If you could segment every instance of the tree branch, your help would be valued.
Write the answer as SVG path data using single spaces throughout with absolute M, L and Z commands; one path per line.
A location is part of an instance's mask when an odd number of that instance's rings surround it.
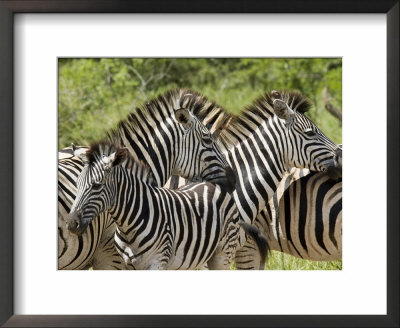
M 341 111 L 329 102 L 328 87 L 326 86 L 323 90 L 322 98 L 326 109 L 329 112 L 340 121 L 341 124 L 342 122 L 342 115 Z

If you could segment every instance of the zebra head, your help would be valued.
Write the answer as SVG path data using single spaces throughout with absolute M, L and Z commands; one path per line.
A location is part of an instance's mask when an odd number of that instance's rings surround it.
M 164 185 L 173 174 L 179 175 L 186 179 L 194 181 L 208 181 L 220 185 L 226 192 L 233 192 L 235 185 L 235 177 L 224 156 L 211 135 L 209 129 L 212 129 L 212 123 L 206 119 L 209 113 L 219 111 L 220 107 L 195 91 L 177 89 L 166 92 L 130 113 L 127 119 L 119 123 L 118 127 L 109 134 L 109 140 L 118 145 L 123 145 L 128 148 L 129 153 L 145 160 L 159 186 Z
M 71 208 L 70 214 L 66 221 L 68 229 L 75 234 L 80 235 L 84 232 L 91 221 L 101 213 L 110 209 L 116 203 L 118 177 L 114 175 L 115 171 L 115 167 L 120 166 L 128 156 L 128 150 L 125 148 L 118 147 L 111 143 L 102 141 L 102 142 L 94 144 L 86 151 L 77 150 L 75 153 L 85 164 L 83 169 L 77 179 L 77 194 Z M 151 172 L 147 171 L 148 180 L 152 182 Z
M 175 111 L 175 117 L 182 130 L 182 139 L 178 141 L 179 144 L 175 147 L 177 151 L 175 155 L 176 160 L 175 165 L 175 170 L 173 173 L 193 181 L 208 181 L 220 185 L 223 190 L 230 193 L 234 191 L 236 183 L 235 174 L 227 162 L 224 155 L 220 149 L 211 133 L 200 121 L 197 117 L 184 108 L 181 108 Z
M 282 124 L 286 140 L 285 144 L 286 150 L 286 163 L 287 167 L 307 168 L 313 171 L 327 171 L 336 166 L 335 158 L 338 146 L 331 140 L 308 118 L 303 114 L 310 106 L 306 98 L 297 93 L 281 93 L 274 90 L 271 94 L 272 104 L 278 123 Z

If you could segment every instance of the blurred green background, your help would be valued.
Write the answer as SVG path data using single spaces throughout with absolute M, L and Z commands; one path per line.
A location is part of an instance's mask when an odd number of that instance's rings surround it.
M 306 114 L 336 143 L 342 143 L 341 111 L 342 95 L 342 58 L 179 58 L 99 58 L 83 59 L 59 58 L 58 126 L 58 148 L 69 146 L 73 143 L 77 145 L 86 145 L 105 136 L 105 132 L 116 126 L 118 121 L 125 118 L 127 114 L 150 99 L 172 88 L 188 88 L 196 90 L 230 111 L 236 112 L 266 92 L 273 90 L 297 90 L 310 98 L 315 106 Z M 341 270 L 342 261 L 328 262 L 316 262 L 298 259 L 284 253 L 272 252 L 266 266 L 269 269 Z
M 307 115 L 330 137 L 337 143 L 341 143 L 341 122 L 326 110 L 323 94 L 324 88 L 330 105 L 341 111 L 342 91 L 342 67 L 340 58 L 280 59 L 232 58 L 201 58 L 197 59 L 173 58 L 162 59 L 154 58 L 107 58 L 105 59 L 59 59 L 59 93 L 58 97 L 59 123 L 59 149 L 68 146 L 72 143 L 79 145 L 86 145 L 105 136 L 105 132 L 114 127 L 119 120 L 123 119 L 138 106 L 163 92 L 176 87 L 194 89 L 231 111 L 236 112 L 266 92 L 273 90 L 291 89 L 298 90 L 311 99 L 315 106 Z

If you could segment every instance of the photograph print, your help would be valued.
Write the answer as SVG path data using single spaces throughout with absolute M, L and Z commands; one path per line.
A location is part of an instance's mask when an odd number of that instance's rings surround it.
M 342 58 L 58 58 L 58 270 L 342 270 Z

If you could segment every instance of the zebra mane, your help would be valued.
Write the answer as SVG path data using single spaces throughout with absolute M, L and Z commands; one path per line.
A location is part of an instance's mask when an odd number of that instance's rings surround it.
M 130 161 L 129 162 L 129 167 L 137 178 L 148 184 L 155 185 L 156 183 L 150 168 L 144 161 L 138 158 L 132 154 L 128 152 L 127 156 Z
M 149 128 L 154 128 L 167 117 L 173 116 L 175 110 L 182 108 L 186 109 L 199 119 L 209 130 L 213 128 L 213 126 L 220 118 L 218 114 L 226 112 L 214 102 L 209 101 L 207 98 L 196 91 L 188 89 L 173 89 L 164 93 L 144 104 L 128 115 L 127 119 L 120 121 L 117 127 L 108 133 L 108 138 L 113 142 L 118 141 L 122 131 L 126 129 L 135 132 L 136 128 L 142 126 L 145 122 Z
M 108 156 L 119 151 L 122 147 L 114 143 L 104 139 L 94 143 L 92 143 L 86 154 L 88 161 L 89 165 L 93 165 L 97 161 L 103 156 Z M 150 184 L 153 184 L 154 180 L 149 166 L 145 162 L 134 155 L 126 151 L 127 157 L 123 162 L 127 159 L 129 159 L 127 167 L 133 171 L 135 176 L 140 179 Z
M 233 115 L 226 121 L 228 122 L 221 130 L 219 136 L 223 146 L 227 148 L 234 145 L 250 136 L 255 130 L 259 126 L 273 115 L 274 115 L 273 101 L 276 99 L 280 99 L 287 103 L 291 109 L 299 113 L 303 114 L 310 109 L 312 105 L 309 99 L 298 92 L 294 91 L 271 91 L 255 100 L 251 105 L 247 106 L 237 115 Z
M 104 139 L 96 142 L 91 143 L 88 150 L 86 151 L 86 155 L 89 166 L 91 166 L 102 156 L 100 155 L 105 155 L 107 156 L 114 152 L 117 148 L 118 146 L 114 144 L 109 141 Z

